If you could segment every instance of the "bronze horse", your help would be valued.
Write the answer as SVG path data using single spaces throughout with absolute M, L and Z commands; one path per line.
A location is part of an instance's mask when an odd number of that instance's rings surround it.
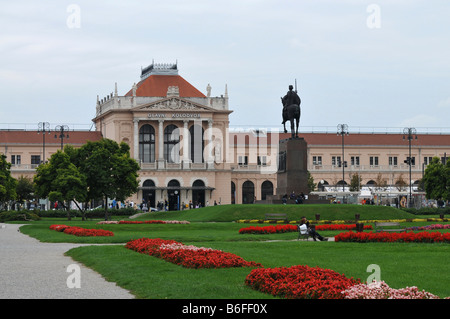
M 285 122 L 289 120 L 290 121 L 291 129 L 291 137 L 293 138 L 297 138 L 298 136 L 298 129 L 301 112 L 300 105 L 295 104 L 285 105 L 286 101 L 285 99 L 281 98 L 281 99 L 283 106 L 283 111 L 282 113 L 283 121 L 282 123 L 284 127 L 284 132 L 287 133 Z M 294 127 L 294 120 L 295 122 L 295 130 Z

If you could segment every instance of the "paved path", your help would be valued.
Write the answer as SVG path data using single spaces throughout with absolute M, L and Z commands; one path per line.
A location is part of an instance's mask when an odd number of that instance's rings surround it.
M 114 283 L 106 281 L 101 275 L 81 264 L 77 263 L 70 257 L 64 256 L 65 252 L 75 247 L 86 246 L 85 244 L 51 243 L 43 243 L 22 233 L 18 230 L 21 225 L 0 223 L 0 299 L 130 299 L 135 297 Z M 79 265 L 80 273 L 80 288 L 69 288 L 67 283 L 69 279 L 74 277 L 75 272 L 71 269 L 71 265 Z M 75 281 L 69 280 L 69 284 Z

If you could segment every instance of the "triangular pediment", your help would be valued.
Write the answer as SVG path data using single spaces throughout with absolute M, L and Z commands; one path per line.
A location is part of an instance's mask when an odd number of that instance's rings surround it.
M 168 97 L 163 99 L 143 105 L 138 106 L 133 110 L 138 111 L 188 111 L 199 111 L 216 112 L 217 110 L 182 98 L 176 97 Z

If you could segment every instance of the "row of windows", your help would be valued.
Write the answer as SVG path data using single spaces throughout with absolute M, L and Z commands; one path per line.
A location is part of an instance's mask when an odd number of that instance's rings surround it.
M 139 131 L 139 157 L 141 162 L 148 163 L 155 162 L 155 130 L 153 126 L 149 124 L 146 124 L 141 127 Z M 180 150 L 179 146 L 180 138 L 180 133 L 178 128 L 176 125 L 170 124 L 164 130 L 164 140 L 163 155 L 165 160 L 170 163 L 178 163 L 180 159 L 179 156 Z M 203 151 L 204 147 L 204 129 L 199 125 L 194 125 L 189 128 L 190 137 L 189 157 L 193 163 L 203 163 L 204 161 Z
M 342 163 L 341 156 L 331 156 L 331 165 L 341 167 Z M 369 166 L 379 166 L 380 164 L 379 156 L 369 156 Z M 396 166 L 400 164 L 399 160 L 397 156 L 389 156 L 388 159 L 389 166 Z M 350 156 L 350 166 L 360 166 L 360 156 Z M 323 165 L 322 156 L 313 156 L 312 161 L 313 165 L 317 165 L 319 166 Z M 430 163 L 433 157 L 428 156 L 423 158 L 423 162 L 426 166 Z M 412 165 L 416 165 L 416 158 L 413 156 L 411 160 Z M 445 164 L 446 158 L 442 157 L 440 161 Z M 345 164 L 348 165 L 348 161 L 345 161 Z M 407 158 L 404 162 L 406 163 Z
M 11 164 L 14 165 L 21 165 L 22 163 L 22 156 L 20 155 L 11 155 Z M 41 156 L 39 155 L 31 155 L 31 164 L 34 164 L 39 165 L 41 162 Z

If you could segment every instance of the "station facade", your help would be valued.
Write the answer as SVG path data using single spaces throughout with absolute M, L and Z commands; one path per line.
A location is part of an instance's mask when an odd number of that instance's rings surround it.
M 160 203 L 166 204 L 170 210 L 178 210 L 190 205 L 194 207 L 218 204 L 242 204 L 260 202 L 277 191 L 278 147 L 280 139 L 290 138 L 290 134 L 267 128 L 230 129 L 229 115 L 233 112 L 229 106 L 227 86 L 220 96 L 212 97 L 209 84 L 204 94 L 178 74 L 177 64 L 153 64 L 141 70 L 140 81 L 132 86 L 124 95 L 119 95 L 117 85 L 112 93 L 101 99 L 97 97 L 96 114 L 93 120 L 95 131 L 70 131 L 68 138 L 61 140 L 57 132 L 46 135 L 39 131 L 0 130 L 0 150 L 12 164 L 11 172 L 14 177 L 34 175 L 36 167 L 62 146 L 62 142 L 71 144 L 77 147 L 88 141 L 95 141 L 104 138 L 127 143 L 130 147 L 131 156 L 140 164 L 139 178 L 139 191 L 129 199 L 136 203 L 147 202 L 149 206 L 155 207 Z M 407 193 L 410 182 L 415 192 L 426 167 L 434 156 L 445 162 L 450 151 L 450 134 L 424 134 L 419 132 L 409 141 L 403 134 L 379 133 L 351 133 L 344 137 L 334 132 L 317 133 L 299 133 L 300 138 L 304 138 L 307 143 L 307 168 L 314 181 L 316 191 L 336 193 L 341 191 L 348 192 L 351 179 L 355 175 L 359 177 L 361 192 L 364 188 L 368 193 L 393 192 Z M 404 162 L 411 156 L 411 166 Z

